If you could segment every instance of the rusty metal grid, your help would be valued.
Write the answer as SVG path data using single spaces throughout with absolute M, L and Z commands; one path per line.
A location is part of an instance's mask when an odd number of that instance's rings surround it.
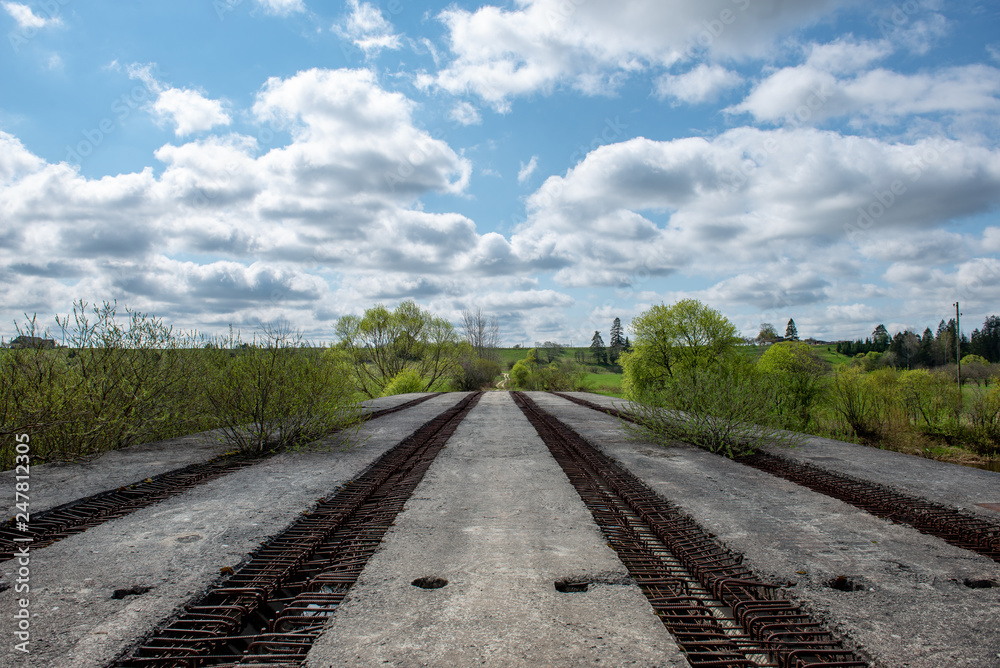
M 1000 525 L 982 517 L 902 492 L 894 488 L 833 471 L 814 465 L 763 453 L 736 459 L 740 463 L 785 479 L 831 497 L 836 498 L 873 515 L 908 525 L 925 534 L 937 537 L 955 546 L 972 551 L 1000 562 Z M 634 418 L 625 412 L 562 393 L 553 393 L 559 397 L 630 422 L 635 422 Z
M 780 668 L 858 668 L 870 665 L 792 602 L 782 598 L 777 585 L 763 581 L 742 564 L 743 558 L 717 541 L 677 508 L 597 450 L 565 424 L 540 409 L 528 396 L 516 392 L 513 399 L 532 423 L 592 513 L 599 526 L 666 627 L 673 634 L 691 666 L 722 668 L 769 666 Z
M 0 527 L 0 561 L 12 558 L 16 548 L 25 544 L 14 540 L 30 538 L 31 550 L 37 550 L 65 538 L 159 502 L 197 486 L 265 460 L 276 453 L 268 453 L 253 457 L 237 455 L 224 456 L 169 471 L 150 478 L 70 502 L 33 516 L 25 531 L 17 530 L 15 518 L 11 518 L 5 527 Z M 439 395 L 438 393 L 412 400 L 395 407 L 374 411 L 361 417 L 362 421 L 373 420 L 414 406 Z

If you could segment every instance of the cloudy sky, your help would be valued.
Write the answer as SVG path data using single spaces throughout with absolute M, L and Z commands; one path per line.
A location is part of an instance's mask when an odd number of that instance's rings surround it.
M 112 300 L 161 316 L 176 327 L 211 332 L 285 318 L 316 340 L 330 340 L 337 317 L 409 298 L 455 322 L 468 306 L 500 316 L 507 344 L 551 340 L 584 345 L 617 316 L 626 322 L 652 304 L 693 296 L 723 312 L 749 336 L 766 320 L 780 329 L 793 317 L 802 337 L 865 337 L 879 322 L 896 329 L 933 327 L 961 301 L 966 332 L 1000 309 L 1000 9 L 994 0 L 870 2 L 844 0 L 516 0 L 491 4 L 459 2 L 267 0 L 22 0 L 2 0 L 0 9 L 0 205 L 0 334 L 9 337 L 25 312 L 48 325 L 77 299 Z

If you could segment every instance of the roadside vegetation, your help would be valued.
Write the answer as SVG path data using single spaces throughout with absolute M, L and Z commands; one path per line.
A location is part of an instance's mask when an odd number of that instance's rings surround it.
M 109 450 L 214 429 L 235 449 L 247 453 L 298 446 L 355 421 L 359 412 L 358 395 L 334 366 L 326 362 L 322 350 L 312 348 L 287 326 L 266 327 L 246 342 L 236 332 L 210 341 L 191 333 L 178 333 L 154 316 L 125 308 L 123 315 L 114 303 L 91 306 L 81 301 L 74 304 L 72 315 L 56 318 L 63 345 L 48 347 L 40 343 L 54 340 L 32 319 L 18 325 L 18 338 L 37 344 L 0 348 L 0 470 L 13 467 L 13 434 L 29 433 L 33 464 L 94 457 Z
M 265 325 L 245 338 L 238 330 L 213 339 L 174 330 L 156 317 L 108 303 L 93 306 L 77 301 L 70 315 L 56 318 L 58 336 L 52 338 L 32 318 L 17 324 L 18 337 L 0 349 L 0 470 L 13 466 L 13 434 L 29 433 L 34 463 L 92 457 L 112 449 L 214 429 L 234 449 L 248 454 L 299 446 L 358 421 L 361 400 L 414 392 L 494 389 L 506 374 L 505 389 L 597 392 L 626 399 L 642 421 L 641 433 L 662 442 L 684 440 L 732 457 L 752 452 L 764 442 L 795 443 L 801 433 L 820 435 L 952 461 L 979 462 L 1000 459 L 1000 319 L 994 316 L 957 346 L 954 322 L 941 324 L 936 332 L 889 334 L 881 325 L 867 339 L 820 346 L 797 340 L 797 327 L 790 319 L 783 338 L 766 322 L 754 341 L 741 340 L 735 327 L 720 313 L 693 299 L 674 304 L 654 306 L 634 319 L 627 330 L 616 317 L 607 340 L 596 331 L 586 347 L 567 347 L 549 340 L 532 348 L 502 348 L 498 320 L 478 309 L 465 311 L 459 328 L 408 300 L 391 309 L 381 305 L 338 319 L 332 332 L 338 340 L 330 345 L 313 346 L 287 324 Z M 968 351 L 961 361 L 963 387 L 958 388 L 956 349 Z
M 958 387 L 953 323 L 942 323 L 936 336 L 927 330 L 923 338 L 908 332 L 891 337 L 881 325 L 868 340 L 835 346 L 818 346 L 781 338 L 765 323 L 756 342 L 740 341 L 732 324 L 719 313 L 694 300 L 683 300 L 671 306 L 655 306 L 632 321 L 633 350 L 622 355 L 622 396 L 631 402 L 631 410 L 641 417 L 640 434 L 665 442 L 684 440 L 730 456 L 746 455 L 765 442 L 794 443 L 790 432 L 814 434 L 951 461 L 973 463 L 1000 457 L 1000 366 L 983 355 L 970 354 L 961 358 L 963 385 Z M 990 352 L 1000 338 L 1000 322 L 993 316 L 964 345 Z M 789 322 L 786 337 L 797 336 L 794 321 Z M 911 368 L 922 361 L 931 363 L 930 368 Z

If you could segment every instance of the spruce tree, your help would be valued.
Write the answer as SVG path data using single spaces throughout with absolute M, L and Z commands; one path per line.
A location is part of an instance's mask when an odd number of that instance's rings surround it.
M 789 319 L 786 327 L 785 338 L 791 340 L 798 340 L 798 334 L 796 326 L 793 319 Z
M 610 333 L 610 341 L 608 350 L 610 362 L 613 364 L 617 363 L 619 356 L 625 345 L 622 335 L 622 328 L 620 318 L 616 317 L 613 322 Z
M 599 331 L 595 331 L 590 347 L 590 350 L 596 362 L 606 362 L 607 357 L 605 345 Z

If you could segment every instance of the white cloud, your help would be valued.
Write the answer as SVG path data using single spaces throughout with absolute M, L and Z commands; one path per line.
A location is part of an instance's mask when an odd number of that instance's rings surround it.
M 152 105 L 153 110 L 159 119 L 175 124 L 175 136 L 180 137 L 207 130 L 220 125 L 227 126 L 232 120 L 220 101 L 208 99 L 195 90 L 170 88 L 161 92 Z
M 487 5 L 473 12 L 456 8 L 447 9 L 438 16 L 448 29 L 453 62 L 435 74 L 418 77 L 418 85 L 439 87 L 456 94 L 472 91 L 501 111 L 508 110 L 511 97 L 554 88 L 565 83 L 588 95 L 612 92 L 631 73 L 654 67 L 668 67 L 703 52 L 718 58 L 766 57 L 780 35 L 832 13 L 848 0 L 811 0 L 789 4 L 779 0 L 746 1 L 718 0 L 629 0 L 618 3 L 568 3 L 561 0 L 523 0 L 515 11 Z
M 17 23 L 19 28 L 23 30 L 30 29 L 38 29 L 52 25 L 60 25 L 62 21 L 60 17 L 56 16 L 44 17 L 36 15 L 29 6 L 21 3 L 4 1 L 2 5 L 4 9 Z
M 940 113 L 994 113 L 1000 109 L 1000 69 L 978 64 L 947 68 L 926 73 L 906 75 L 883 69 L 876 69 L 848 78 L 838 78 L 833 74 L 807 64 L 779 70 L 757 85 L 744 101 L 728 111 L 750 113 L 759 121 L 819 122 L 832 117 L 851 116 L 856 123 L 865 117 L 876 122 L 892 122 L 904 116 Z
M 527 164 L 521 162 L 519 171 L 517 177 L 518 183 L 523 184 L 529 179 L 536 170 L 538 165 L 538 156 L 532 156 Z
M 696 104 L 715 100 L 723 91 L 736 87 L 742 83 L 742 77 L 737 73 L 718 65 L 701 64 L 688 72 L 678 75 L 663 75 L 656 81 L 656 94 L 661 98 L 672 97 L 678 101 L 690 104 Z
M 712 275 L 742 263 L 753 266 L 782 257 L 816 263 L 812 256 L 854 243 L 865 249 L 885 236 L 912 239 L 911 244 L 924 243 L 918 233 L 1000 205 L 1000 152 L 943 139 L 926 139 L 910 144 L 896 144 L 808 129 L 763 131 L 740 127 L 712 139 L 690 138 L 661 142 L 640 138 L 598 148 L 563 176 L 551 176 L 528 200 L 528 221 L 511 238 L 513 250 L 523 261 L 557 270 L 555 279 L 565 285 L 632 285 L 638 276 L 662 276 L 681 271 Z M 921 249 L 883 246 L 883 257 L 931 257 L 933 238 Z M 937 237 L 937 252 L 942 253 L 946 237 Z
M 465 126 L 481 124 L 482 120 L 481 116 L 477 108 L 468 102 L 460 101 L 450 112 L 449 117 L 453 120 Z
M 340 24 L 334 26 L 334 30 L 343 37 L 351 40 L 354 44 L 368 55 L 376 54 L 384 49 L 399 49 L 401 45 L 401 37 L 393 32 L 394 28 L 390 22 L 386 20 L 379 8 L 367 2 L 359 2 L 359 0 L 348 0 L 350 15 Z
M 271 79 L 259 92 L 253 111 L 259 120 L 281 123 L 291 131 L 292 142 L 263 151 L 254 138 L 234 134 L 161 147 L 155 154 L 163 169 L 89 179 L 67 164 L 49 164 L 27 151 L 16 137 L 0 132 L 0 206 L 6 217 L 0 232 L 0 277 L 18 267 L 18 290 L 36 290 L 34 297 L 2 287 L 0 301 L 12 304 L 49 304 L 60 309 L 80 295 L 112 295 L 161 315 L 214 312 L 213 318 L 243 322 L 287 309 L 327 314 L 340 311 L 342 294 L 329 285 L 339 271 L 350 271 L 351 277 L 385 277 L 365 283 L 378 294 L 356 292 L 353 304 L 366 304 L 409 286 L 427 296 L 462 295 L 518 268 L 519 262 L 501 235 L 479 235 L 473 222 L 461 214 L 421 212 L 418 197 L 429 192 L 462 192 L 472 167 L 446 144 L 413 125 L 411 100 L 382 89 L 368 70 L 309 70 L 284 79 Z M 175 258 L 207 255 L 217 258 L 207 262 L 185 262 Z M 24 262 L 26 257 L 48 258 L 45 264 Z M 435 277 L 415 284 L 417 276 Z
M 297 13 L 304 12 L 306 8 L 303 0 L 255 0 L 256 4 L 265 10 L 267 13 L 280 16 L 287 16 L 293 13 Z
M 830 43 L 820 44 L 815 43 L 808 46 L 809 53 L 806 64 L 811 67 L 825 72 L 836 73 L 855 72 L 891 55 L 893 47 L 886 39 L 875 42 L 869 41 L 856 41 L 852 39 L 842 38 Z
M 27 175 L 38 171 L 44 166 L 44 161 L 31 153 L 25 148 L 20 140 L 14 136 L 0 130 L 0 186 L 22 178 Z
M 142 81 L 156 97 L 147 107 L 159 123 L 168 123 L 173 125 L 176 136 L 180 137 L 209 130 L 217 126 L 229 126 L 232 120 L 221 101 L 207 98 L 201 92 L 189 89 L 169 87 L 158 80 L 153 72 L 155 65 L 151 63 L 146 65 L 132 64 L 127 69 L 130 78 Z M 117 66 L 116 60 L 108 67 Z

